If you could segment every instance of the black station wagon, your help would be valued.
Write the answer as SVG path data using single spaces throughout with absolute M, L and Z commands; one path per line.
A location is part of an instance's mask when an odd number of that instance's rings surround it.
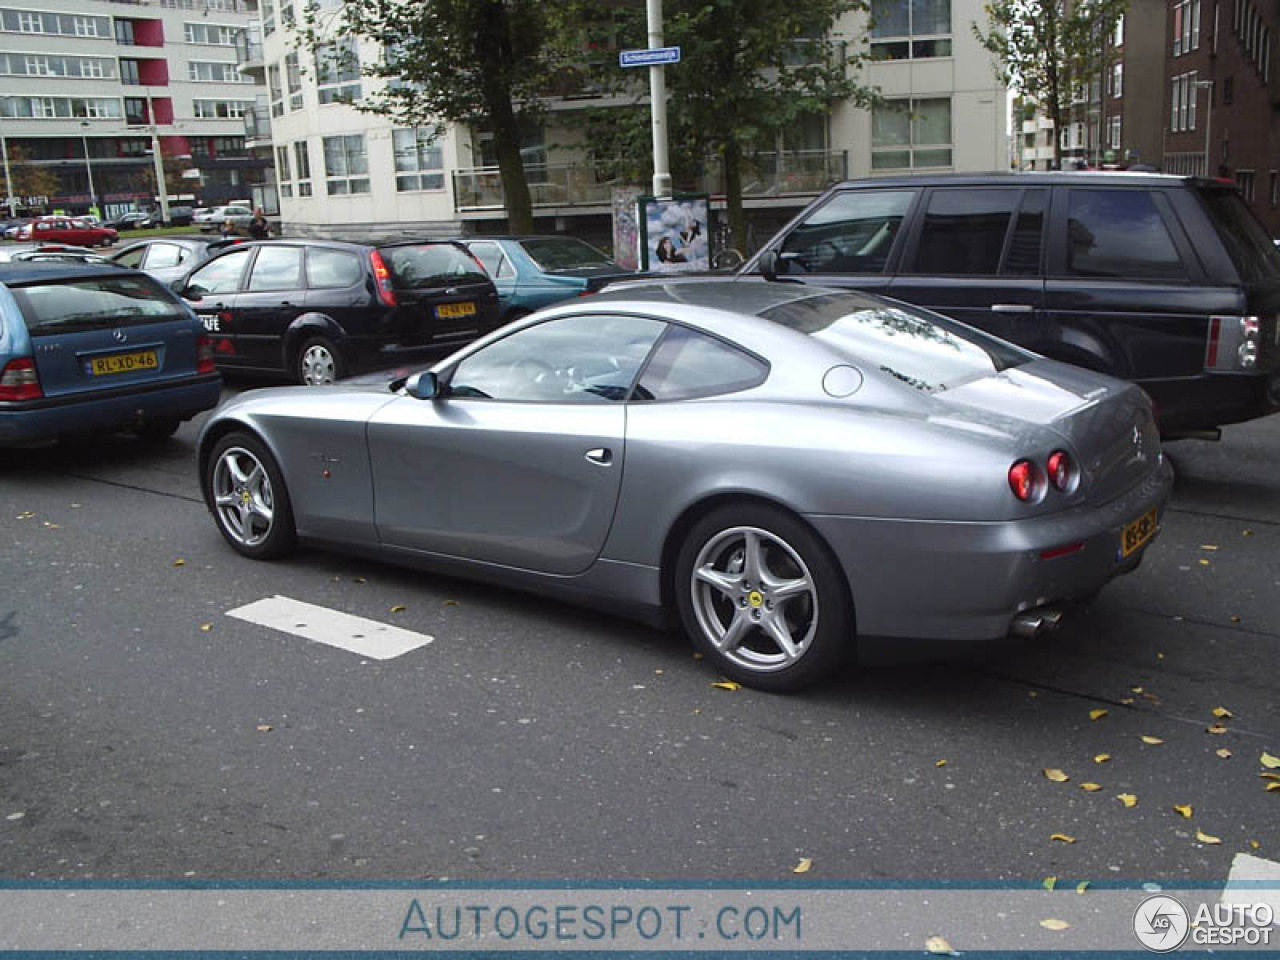
M 1252 419 L 1280 408 L 1280 252 L 1229 181 L 1143 174 L 1090 172 L 923 176 L 850 182 L 833 187 L 780 231 L 740 273 L 873 291 L 932 309 L 1054 358 L 1138 382 L 1154 400 L 1164 436 L 1215 436 L 1220 425 Z
M 303 239 L 239 243 L 197 267 L 180 285 L 180 293 L 190 303 L 211 336 L 215 361 L 220 368 L 282 371 L 303 384 L 326 384 L 361 369 L 394 364 L 408 350 L 462 345 L 499 326 L 498 293 L 481 264 L 459 244 L 449 241 L 421 241 L 380 245 Z

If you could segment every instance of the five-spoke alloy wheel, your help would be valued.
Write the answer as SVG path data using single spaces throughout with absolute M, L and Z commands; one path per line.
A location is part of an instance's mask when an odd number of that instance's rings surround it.
M 684 541 L 675 571 L 678 606 L 686 630 L 724 674 L 749 686 L 778 691 L 797 689 L 811 683 L 832 669 L 853 644 L 852 609 L 838 563 L 815 533 L 794 516 L 765 504 L 746 504 L 714 510 L 695 525 Z
M 232 433 L 221 439 L 214 447 L 208 462 L 207 493 L 209 504 L 222 534 L 236 551 L 256 559 L 266 559 L 286 553 L 295 543 L 295 531 L 290 503 L 283 479 L 272 457 L 261 442 L 248 434 Z

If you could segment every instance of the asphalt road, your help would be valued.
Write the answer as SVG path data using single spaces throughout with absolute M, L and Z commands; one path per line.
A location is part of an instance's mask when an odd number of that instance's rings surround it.
M 1280 752 L 1280 418 L 1228 429 L 1220 445 L 1186 441 L 1168 447 L 1179 477 L 1164 531 L 1143 564 L 1050 639 L 964 651 L 870 650 L 871 662 L 802 697 L 722 690 L 680 637 L 539 598 L 316 551 L 266 565 L 240 558 L 223 543 L 198 498 L 191 423 L 159 448 L 121 437 L 84 450 L 4 451 L 0 473 L 0 876 L 30 878 L 783 880 L 807 856 L 813 880 L 1145 881 L 1222 883 L 1237 851 L 1280 860 L 1280 797 L 1258 776 L 1261 751 Z M 395 660 L 374 661 L 226 616 L 228 609 L 278 594 L 431 634 L 435 642 Z M 1230 710 L 1223 733 L 1208 733 L 1216 706 Z M 1045 769 L 1062 769 L 1068 782 L 1047 780 Z

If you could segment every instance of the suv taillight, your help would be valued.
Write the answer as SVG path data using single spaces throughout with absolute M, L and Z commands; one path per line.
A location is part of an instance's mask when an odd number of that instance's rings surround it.
M 392 307 L 397 306 L 397 301 L 392 284 L 391 274 L 379 252 L 375 250 L 371 252 L 370 259 L 375 281 L 375 285 L 379 301 L 385 306 Z
M 0 401 L 19 401 L 37 399 L 43 396 L 33 358 L 29 357 L 19 357 L 9 362 L 0 373 Z
M 1211 316 L 1205 358 L 1205 369 L 1211 371 L 1250 371 L 1256 368 L 1258 360 L 1262 324 L 1257 316 Z
M 207 334 L 201 333 L 198 338 L 196 348 L 196 372 L 202 374 L 216 372 L 211 338 Z

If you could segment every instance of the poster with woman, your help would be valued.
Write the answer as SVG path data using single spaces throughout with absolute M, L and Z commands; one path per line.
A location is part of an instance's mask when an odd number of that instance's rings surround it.
M 708 199 L 706 195 L 686 195 L 669 198 L 641 197 L 638 202 L 641 212 L 640 220 L 644 233 L 642 247 L 645 259 L 642 269 L 657 272 L 683 272 L 710 269 Z

